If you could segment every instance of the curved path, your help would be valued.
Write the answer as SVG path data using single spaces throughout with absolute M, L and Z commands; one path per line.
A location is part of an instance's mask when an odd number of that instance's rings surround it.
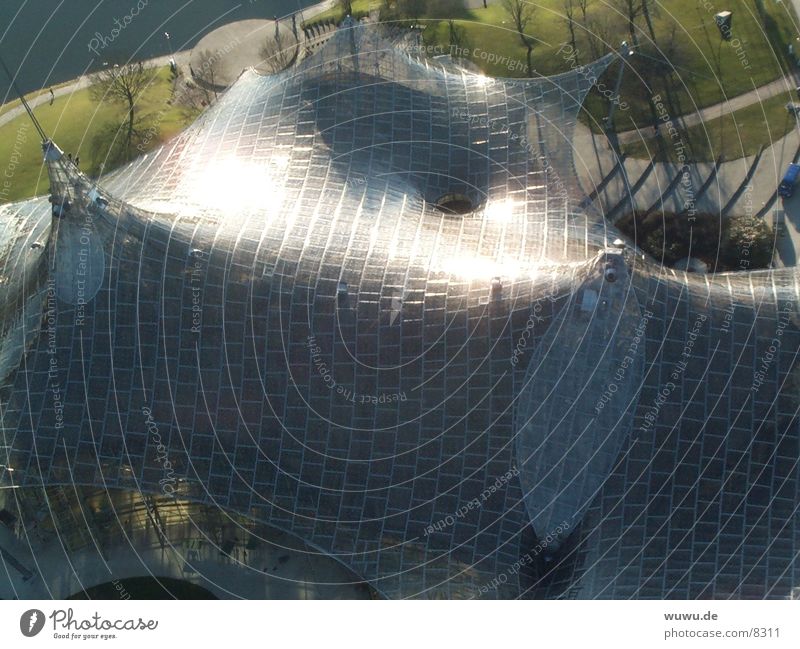
M 53 88 L 53 93 L 56 98 L 61 97 L 90 86 L 92 82 L 93 74 L 83 75 L 72 81 Z M 323 0 L 322 2 L 297 12 L 296 19 L 299 24 L 335 7 L 335 0 Z M 227 30 L 227 35 L 235 40 L 244 40 L 246 34 L 252 31 L 252 26 L 247 24 L 253 21 L 241 21 L 223 26 L 219 31 L 223 29 Z M 238 50 L 223 51 L 221 62 L 225 66 L 237 64 L 242 65 L 240 70 L 252 65 L 258 61 L 240 59 L 229 63 L 228 59 L 237 55 Z M 0 114 L 0 127 L 25 113 L 23 105 L 17 105 L 4 113 Z M 38 95 L 28 98 L 29 105 L 33 108 L 50 102 L 50 95 L 45 87 Z M 179 67 L 189 65 L 193 50 L 184 50 L 174 53 L 173 57 Z M 147 60 L 143 63 L 150 67 L 159 67 L 168 65 L 171 57 L 167 55 Z M 292 13 L 278 20 L 282 27 L 291 32 Z
M 93 84 L 94 74 L 84 75 L 53 90 L 54 98 L 65 96 L 88 87 Z M 20 104 L 0 115 L 0 127 L 26 113 L 24 107 Z M 33 110 L 38 106 L 49 103 L 51 99 L 50 95 L 46 90 L 33 97 L 27 98 L 28 103 Z M 148 67 L 161 67 L 169 64 L 171 56 L 161 56 L 143 62 Z M 189 60 L 190 51 L 182 51 L 174 54 L 174 58 L 178 66 L 186 65 Z
M 780 77 L 774 81 L 737 96 L 729 98 L 722 102 L 703 108 L 691 113 L 680 116 L 678 120 L 684 129 L 704 122 L 722 117 L 733 112 L 764 101 L 769 98 L 794 90 L 793 82 L 787 77 Z M 634 129 L 617 133 L 618 143 L 623 144 L 636 142 L 642 139 L 655 139 L 651 128 Z

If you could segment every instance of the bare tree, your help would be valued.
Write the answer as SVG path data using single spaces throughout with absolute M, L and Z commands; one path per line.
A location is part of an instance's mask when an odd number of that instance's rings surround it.
M 615 49 L 619 34 L 617 21 L 614 21 L 606 14 L 588 21 L 587 28 L 590 34 L 589 45 L 593 58 L 596 59 L 607 53 L 609 49 Z
M 464 0 L 427 0 L 424 15 L 428 18 L 435 18 L 448 20 L 452 19 L 467 18 L 471 17 L 466 12 Z
M 156 75 L 156 69 L 145 67 L 142 62 L 114 66 L 98 73 L 96 83 L 92 86 L 91 93 L 95 100 L 122 104 L 126 112 L 125 128 L 123 134 L 123 146 L 126 151 L 131 150 L 136 132 L 136 106 L 144 91 L 154 82 Z
M 261 48 L 261 64 L 273 73 L 282 71 L 289 67 L 294 59 L 295 55 L 296 44 L 291 42 L 291 40 L 284 37 L 283 32 L 279 32 L 273 38 L 268 38 Z
M 397 0 L 396 5 L 399 14 L 403 17 L 411 20 L 416 23 L 426 12 L 426 0 Z
M 388 0 L 382 0 L 379 9 L 379 21 L 382 23 L 389 23 L 394 22 L 397 18 L 396 5 L 394 5 Z
M 197 60 L 200 69 L 191 68 L 192 75 L 199 83 L 203 89 L 206 95 L 206 100 L 210 103 L 209 89 L 213 92 L 216 99 L 217 93 L 217 82 L 219 61 L 221 57 L 220 53 L 206 49 L 200 52 Z
M 630 41 L 633 46 L 638 46 L 638 38 L 636 34 L 636 21 L 643 13 L 646 0 L 612 0 L 612 5 L 626 18 L 627 22 Z
M 575 62 L 577 63 L 579 59 L 579 55 L 576 42 L 575 25 L 575 14 L 576 6 L 579 0 L 562 0 L 563 19 L 567 26 L 570 36 L 570 42 L 572 49 L 573 56 L 575 57 Z
M 671 68 L 669 73 L 673 73 L 678 71 L 684 66 L 688 66 L 691 58 L 683 41 L 681 32 L 679 33 L 677 24 L 672 23 L 668 32 L 662 38 L 665 42 L 659 49 L 665 63 Z M 719 76 L 719 87 L 722 87 L 722 69 L 720 57 L 720 49 L 718 48 L 715 54 L 714 60 L 715 66 Z M 700 15 L 700 22 L 709 45 L 709 50 L 713 52 L 713 43 L 710 39 L 703 17 Z M 717 44 L 722 44 L 720 39 Z M 683 82 L 683 78 L 679 81 Z
M 577 3 L 581 11 L 582 17 L 582 23 L 586 26 L 587 18 L 587 11 L 589 6 L 592 2 L 592 0 L 577 0 Z
M 651 12 L 650 7 L 652 0 L 641 0 L 642 9 L 642 13 L 645 19 L 652 42 L 655 43 L 656 41 L 656 37 L 653 26 L 651 18 Z
M 456 58 L 461 58 L 463 53 L 466 48 L 466 36 L 465 29 L 456 23 L 453 19 L 449 19 L 448 24 L 449 44 L 451 57 Z
M 342 11 L 343 18 L 352 15 L 352 5 L 351 0 L 338 0 L 338 4 Z
M 533 39 L 525 33 L 535 14 L 536 6 L 527 0 L 501 0 L 501 5 L 510 17 L 521 42 L 526 49 L 527 55 L 527 72 L 529 77 L 533 76 L 532 56 L 533 46 Z
M 702 29 L 711 57 L 717 77 L 715 84 L 720 89 L 725 88 L 723 80 L 723 75 L 724 69 L 721 56 L 723 40 L 719 38 L 713 38 L 709 32 L 705 18 L 700 13 L 699 6 L 697 10 L 699 16 Z M 673 25 L 673 32 L 667 49 L 664 54 L 670 57 L 668 59 L 674 68 L 678 68 L 686 63 L 683 59 L 678 57 L 678 48 L 674 46 L 675 40 L 675 29 Z M 723 147 L 726 128 L 719 129 L 720 141 L 720 151 Z M 672 101 L 672 93 L 668 93 L 667 97 Z M 680 92 L 676 92 L 675 95 L 680 97 Z M 673 112 L 673 114 L 682 114 L 682 112 Z M 671 77 L 667 77 L 664 81 L 668 81 Z M 714 29 L 712 33 L 717 32 Z M 671 54 L 675 59 L 671 58 Z

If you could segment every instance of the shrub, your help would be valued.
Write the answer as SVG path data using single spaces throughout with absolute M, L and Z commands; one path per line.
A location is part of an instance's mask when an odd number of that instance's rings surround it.
M 617 222 L 617 227 L 641 248 L 655 259 L 670 265 L 686 257 L 693 257 L 704 261 L 713 272 L 769 268 L 772 259 L 773 243 L 772 231 L 762 220 L 752 216 L 722 218 L 717 214 L 697 213 L 692 221 L 686 213 L 663 212 L 659 210 L 646 214 L 639 212 L 628 213 Z

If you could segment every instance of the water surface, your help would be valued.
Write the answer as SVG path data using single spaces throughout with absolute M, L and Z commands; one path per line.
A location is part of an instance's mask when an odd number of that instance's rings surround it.
M 0 0 L 0 52 L 11 69 L 17 73 L 19 86 L 24 93 L 74 78 L 87 71 L 99 69 L 103 63 L 146 58 L 169 54 L 171 50 L 189 49 L 205 34 L 222 24 L 242 19 L 284 16 L 316 3 L 315 0 L 98 0 Z M 0 104 L 8 100 L 9 86 L 4 74 L 0 73 Z M 164 32 L 171 34 L 168 42 Z

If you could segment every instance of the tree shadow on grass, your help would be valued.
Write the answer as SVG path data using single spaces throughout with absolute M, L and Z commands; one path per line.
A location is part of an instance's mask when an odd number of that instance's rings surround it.
M 96 177 L 109 172 L 131 161 L 151 149 L 160 142 L 161 135 L 158 117 L 153 115 L 147 115 L 136 119 L 132 130 L 129 131 L 129 125 L 127 117 L 117 121 L 109 121 L 100 128 L 91 139 L 90 146 L 91 159 L 89 169 L 89 174 Z

